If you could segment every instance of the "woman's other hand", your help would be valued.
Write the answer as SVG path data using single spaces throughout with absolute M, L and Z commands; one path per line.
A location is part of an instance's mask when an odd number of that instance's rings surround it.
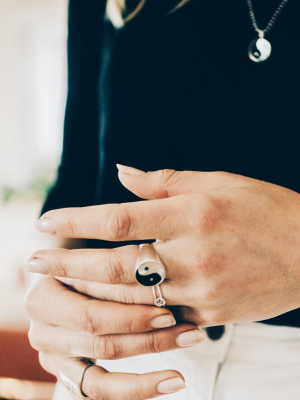
M 93 299 L 71 290 L 53 277 L 42 277 L 32 285 L 26 297 L 25 304 L 31 318 L 29 337 L 32 346 L 39 351 L 40 361 L 45 370 L 59 377 L 59 370 L 72 359 L 82 358 L 103 359 L 113 360 L 143 354 L 161 352 L 195 345 L 203 340 L 203 334 L 193 324 L 177 324 L 170 310 L 142 305 L 127 305 Z M 84 391 L 91 399 L 147 399 L 167 393 L 168 385 L 176 391 L 184 388 L 184 382 L 181 375 L 176 371 L 164 371 L 141 375 L 107 373 L 100 367 L 93 367 L 86 375 L 84 382 Z M 163 384 L 166 379 L 168 383 Z M 173 378 L 177 379 L 171 382 Z

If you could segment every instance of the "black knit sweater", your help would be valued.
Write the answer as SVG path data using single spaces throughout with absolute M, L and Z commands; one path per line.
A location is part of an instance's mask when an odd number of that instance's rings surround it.
M 177 12 L 168 16 L 162 15 L 155 6 L 156 0 L 151 0 L 141 13 L 123 28 L 115 29 L 104 17 L 104 0 L 70 0 L 68 53 L 69 57 L 69 90 L 66 111 L 63 156 L 57 180 L 45 203 L 43 211 L 56 208 L 131 201 L 137 199 L 122 187 L 117 177 L 116 162 L 146 170 L 169 168 L 180 170 L 223 170 L 275 183 L 300 192 L 300 150 L 298 145 L 300 132 L 300 81 L 299 77 L 300 65 L 299 49 L 300 33 L 300 1 L 290 0 L 268 37 L 274 49 L 269 60 L 259 64 L 249 60 L 247 50 L 249 43 L 257 37 L 249 18 L 245 0 L 238 0 L 206 2 L 194 0 Z M 278 4 L 275 0 L 252 0 L 259 25 L 264 28 Z M 265 322 L 274 324 L 300 327 L 300 309 Z M 94 241 L 91 246 L 109 247 L 115 244 Z

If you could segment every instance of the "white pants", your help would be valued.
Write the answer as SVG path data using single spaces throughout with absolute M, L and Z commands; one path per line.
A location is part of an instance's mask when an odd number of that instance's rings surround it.
M 140 373 L 166 369 L 176 369 L 184 375 L 187 385 L 187 389 L 174 394 L 162 396 L 167 400 L 300 400 L 300 329 L 295 328 L 271 326 L 259 323 L 227 325 L 225 333 L 219 341 L 212 341 L 208 338 L 196 347 L 159 354 L 155 354 L 114 361 L 99 361 L 99 365 L 111 371 Z M 53 400 L 67 400 L 71 399 L 66 389 L 59 383 L 56 389 Z

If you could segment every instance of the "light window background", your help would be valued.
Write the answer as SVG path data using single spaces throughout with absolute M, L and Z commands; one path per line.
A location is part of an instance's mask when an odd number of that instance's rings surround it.
M 64 114 L 66 95 L 66 73 L 67 0 L 0 0 L 0 328 L 8 328 L 23 329 L 28 323 L 26 314 L 23 307 L 23 298 L 28 278 L 23 271 L 23 265 L 33 251 L 37 248 L 39 239 L 35 229 L 35 224 L 47 189 L 55 177 L 55 172 L 58 165 L 61 152 Z

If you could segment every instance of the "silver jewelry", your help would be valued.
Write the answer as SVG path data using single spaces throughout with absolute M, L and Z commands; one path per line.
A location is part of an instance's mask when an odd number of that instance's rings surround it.
M 164 281 L 165 277 L 165 268 L 158 255 L 151 244 L 141 244 L 139 247 L 139 254 L 136 262 L 135 271 L 135 276 L 136 280 L 139 284 L 143 286 L 152 287 L 154 298 L 154 302 L 155 306 L 159 307 L 163 307 L 167 304 L 165 300 L 162 296 L 161 290 L 159 285 Z
M 66 364 L 59 372 L 60 379 L 64 385 L 70 392 L 78 397 L 78 398 L 87 400 L 89 398 L 83 394 L 82 389 L 82 384 L 85 373 L 88 368 L 95 365 L 91 360 L 86 359 L 79 361 L 75 360 Z
M 252 41 L 248 48 L 248 54 L 250 59 L 255 62 L 261 62 L 267 60 L 270 56 L 272 49 L 271 43 L 265 39 L 265 35 L 270 32 L 274 25 L 277 19 L 287 4 L 289 0 L 282 0 L 280 4 L 271 18 L 269 22 L 264 30 L 259 29 L 257 23 L 253 7 L 251 0 L 246 0 L 248 7 L 251 21 L 253 26 L 255 30 L 258 34 L 259 38 Z

